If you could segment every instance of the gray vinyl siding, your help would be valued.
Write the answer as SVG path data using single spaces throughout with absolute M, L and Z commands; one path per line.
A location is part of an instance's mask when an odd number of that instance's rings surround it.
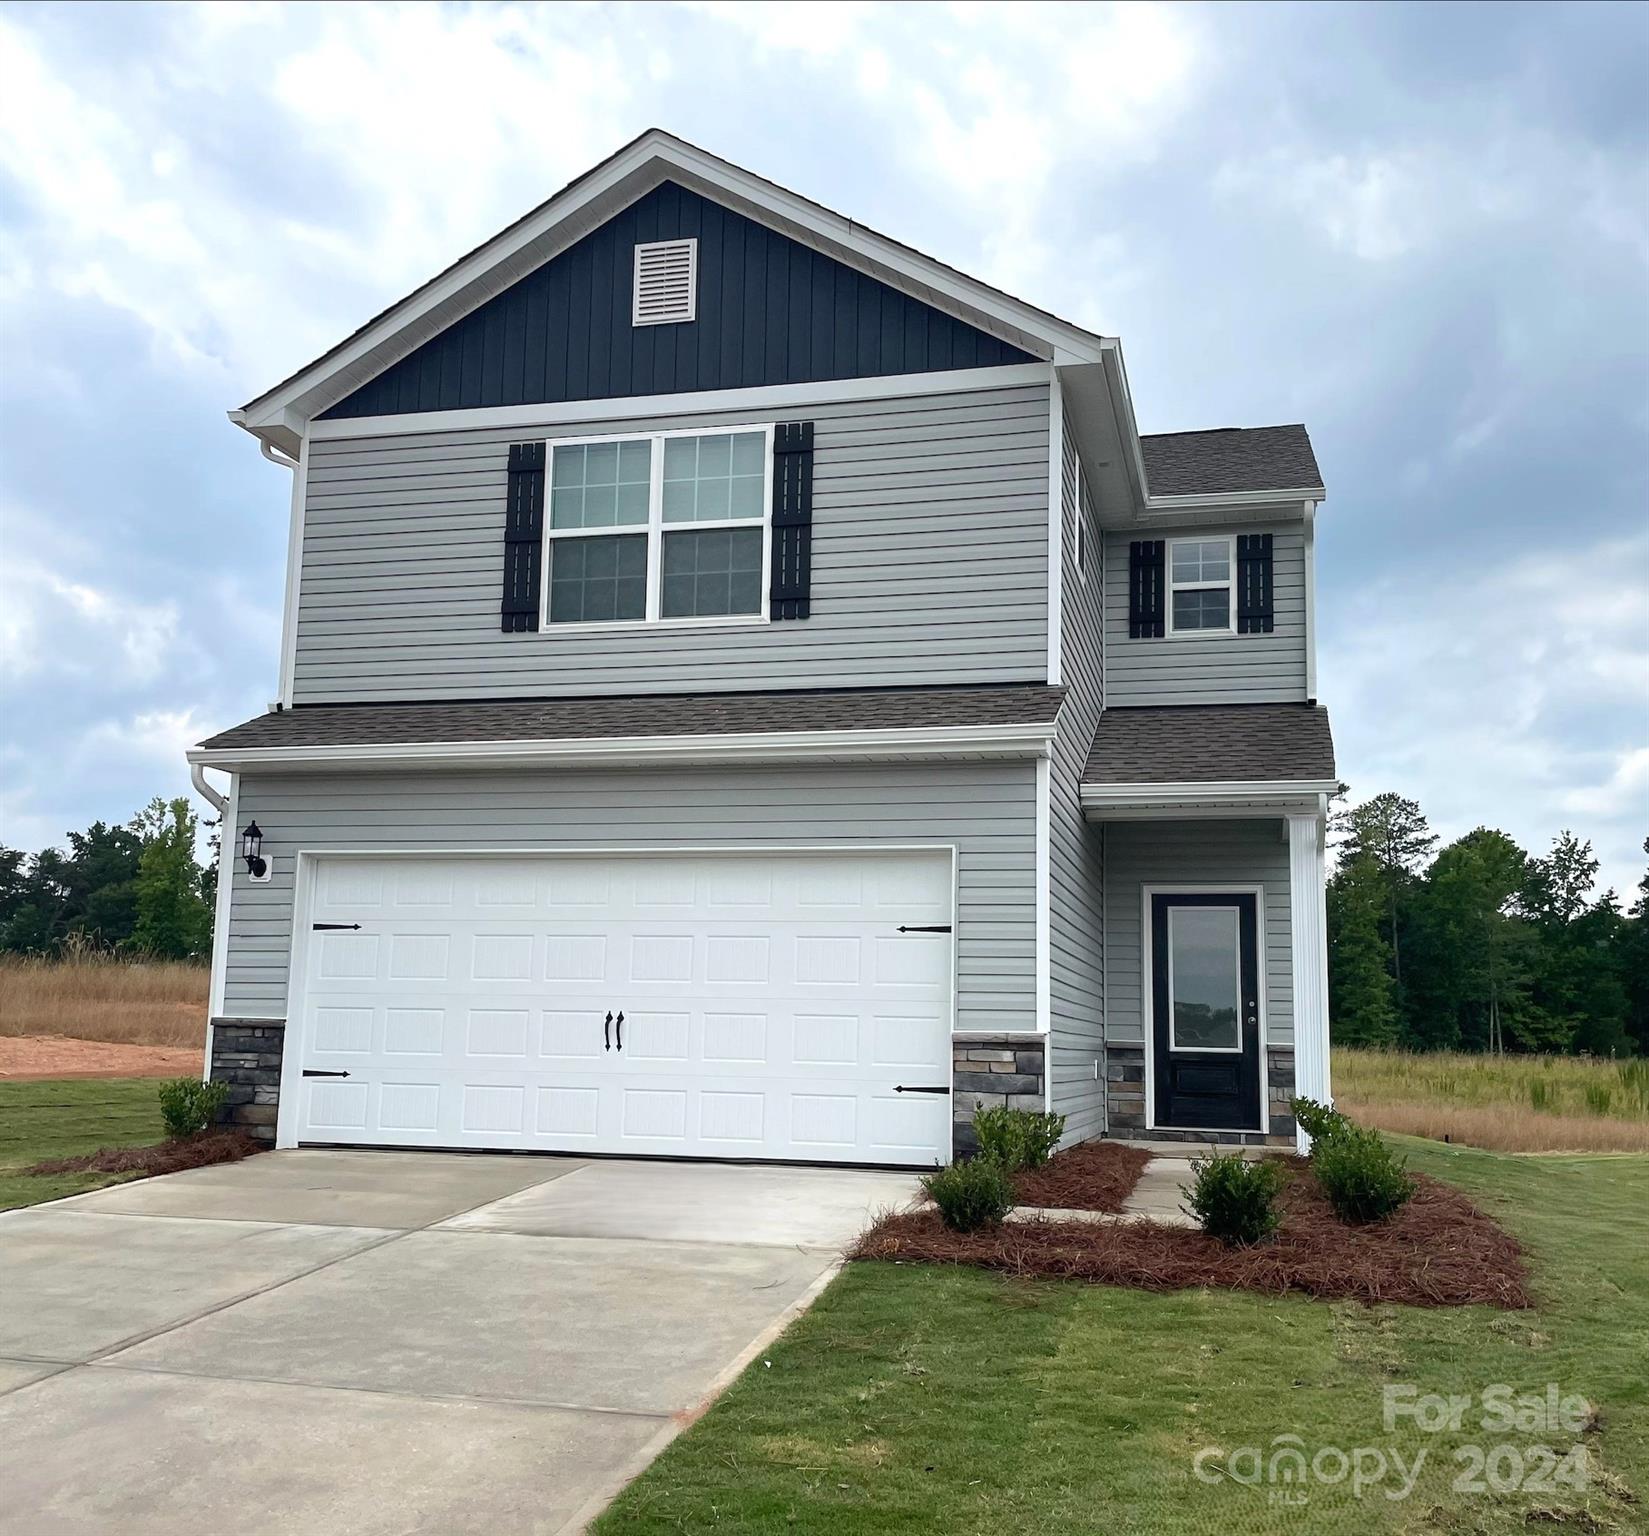
M 1104 1082 L 1094 1074 L 1104 1043 L 1103 889 L 1100 832 L 1084 818 L 1080 802 L 1081 776 L 1103 701 L 1102 546 L 1087 486 L 1080 478 L 1068 423 L 1064 435 L 1061 675 L 1067 689 L 1050 774 L 1050 1092 L 1053 1111 L 1067 1116 L 1066 1138 L 1073 1142 L 1096 1136 L 1105 1130 Z M 1076 563 L 1078 517 L 1087 520 L 1089 538 L 1086 582 Z
M 1106 956 L 1107 999 L 1106 1038 L 1109 1044 L 1139 1044 L 1145 1039 L 1142 927 L 1142 886 L 1170 888 L 1174 885 L 1264 884 L 1264 952 L 1266 1038 L 1272 1046 L 1293 1044 L 1291 924 L 1287 841 L 1279 818 L 1246 820 L 1210 818 L 1198 820 L 1107 823 L 1105 828 Z
M 1047 638 L 1048 386 L 1029 386 L 803 407 L 782 415 L 815 421 L 811 618 L 801 621 L 702 628 L 660 626 L 602 631 L 502 634 L 499 625 L 507 448 L 514 441 L 740 424 L 775 414 L 715 412 L 541 428 L 476 429 L 313 441 L 309 450 L 294 684 L 296 703 L 820 687 L 988 683 L 1045 679 Z
M 1129 638 L 1129 533 L 1113 531 L 1105 537 L 1106 651 L 1106 701 L 1108 706 L 1304 701 L 1306 694 L 1305 544 L 1302 524 L 1294 522 L 1162 531 L 1160 537 L 1222 537 L 1235 533 L 1273 533 L 1274 632 L 1268 634 L 1174 635 L 1142 640 Z
M 239 787 L 238 814 L 264 828 L 264 853 L 274 861 L 269 882 L 255 885 L 235 866 L 228 939 L 225 1015 L 285 1018 L 296 854 L 301 850 L 503 850 L 671 847 L 851 846 L 857 843 L 946 844 L 958 849 L 957 1028 L 967 1030 L 1035 1030 L 1035 767 L 1028 760 L 981 763 L 606 771 L 416 771 L 243 775 Z

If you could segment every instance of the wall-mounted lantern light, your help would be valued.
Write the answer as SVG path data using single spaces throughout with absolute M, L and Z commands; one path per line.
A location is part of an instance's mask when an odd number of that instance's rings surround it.
M 262 832 L 254 819 L 245 829 L 241 835 L 241 853 L 249 873 L 254 880 L 261 880 L 266 877 L 268 870 L 267 861 L 261 857 Z

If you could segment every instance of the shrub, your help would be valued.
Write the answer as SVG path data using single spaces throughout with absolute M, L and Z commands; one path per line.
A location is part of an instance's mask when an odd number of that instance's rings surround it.
M 1312 1167 L 1322 1191 L 1342 1221 L 1360 1224 L 1388 1219 L 1413 1195 L 1415 1185 L 1406 1173 L 1404 1161 L 1396 1157 L 1375 1131 L 1349 1125 L 1325 1139 L 1313 1150 Z
M 1332 1107 L 1306 1097 L 1297 1097 L 1291 1100 L 1291 1111 L 1299 1128 L 1312 1138 L 1314 1157 L 1317 1144 L 1336 1135 L 1348 1127 L 1350 1123 L 1342 1113 Z
M 993 1162 L 1008 1172 L 1044 1166 L 1064 1132 L 1065 1116 L 1004 1107 L 977 1107 L 973 1123 L 979 1146 L 979 1159 Z
M 162 1115 L 168 1134 L 173 1137 L 186 1137 L 200 1133 L 211 1125 L 228 1095 L 228 1085 L 218 1082 L 204 1082 L 190 1078 L 163 1081 L 158 1090 Z
M 1198 1220 L 1205 1232 L 1232 1247 L 1247 1247 L 1259 1242 L 1275 1230 L 1280 1220 L 1275 1200 L 1287 1174 L 1279 1163 L 1247 1160 L 1237 1154 L 1215 1154 L 1192 1162 L 1194 1181 L 1188 1194 L 1186 1209 Z
M 923 1187 L 937 1207 L 946 1226 L 961 1232 L 970 1232 L 984 1226 L 999 1224 L 1015 1203 L 1014 1192 L 1006 1171 L 994 1161 L 981 1157 L 969 1161 L 953 1163 L 923 1178 Z

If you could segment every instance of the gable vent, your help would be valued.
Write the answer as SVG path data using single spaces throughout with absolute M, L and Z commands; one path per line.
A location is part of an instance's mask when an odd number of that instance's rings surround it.
M 695 317 L 697 239 L 687 239 L 641 244 L 635 247 L 633 322 L 636 326 L 693 321 Z

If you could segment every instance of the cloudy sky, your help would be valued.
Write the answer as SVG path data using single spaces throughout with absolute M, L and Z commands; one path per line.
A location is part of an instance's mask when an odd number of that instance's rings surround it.
M 0 5 L 0 841 L 32 849 L 187 785 L 183 745 L 262 710 L 274 687 L 289 479 L 223 416 L 649 125 L 659 125 L 1097 331 L 1122 336 L 1144 430 L 1307 421 L 1330 489 L 1318 539 L 1321 684 L 1355 796 L 1391 787 L 1418 798 L 1448 837 L 1487 821 L 1538 850 L 1565 825 L 1590 838 L 1617 888 L 1636 884 L 1649 817 L 1649 56 L 1645 6 L 869 6 L 812 6 Z

